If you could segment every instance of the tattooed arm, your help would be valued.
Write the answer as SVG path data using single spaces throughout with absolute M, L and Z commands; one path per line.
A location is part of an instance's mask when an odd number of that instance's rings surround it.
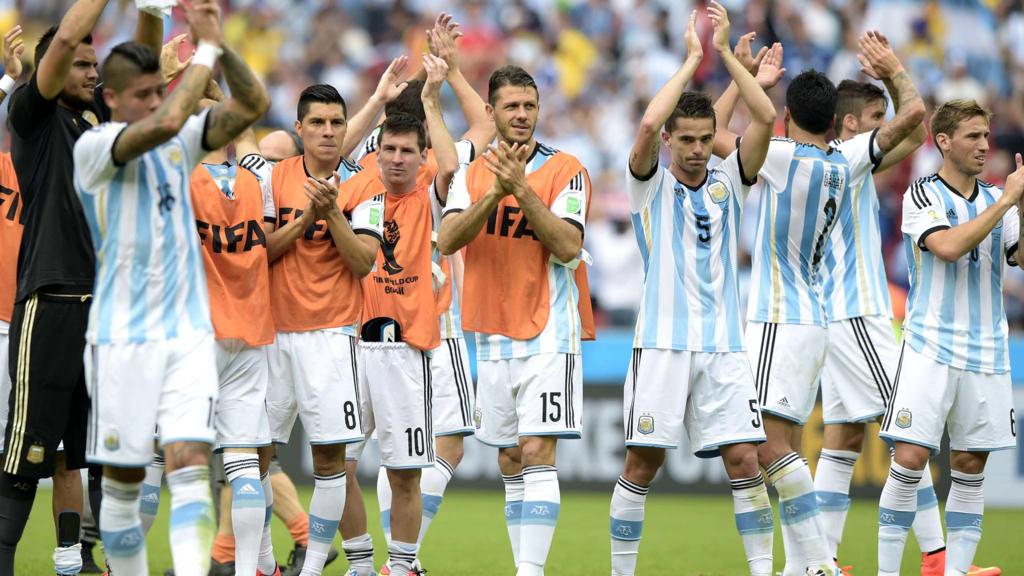
M 895 103 L 896 115 L 892 121 L 880 127 L 876 136 L 876 143 L 883 152 L 891 151 L 912 133 L 922 125 L 925 113 L 925 105 L 912 80 L 894 53 L 886 40 L 878 32 L 868 31 L 859 40 L 861 50 L 859 57 L 866 70 L 870 70 L 885 82 Z
M 220 60 L 226 83 L 230 89 L 231 96 L 211 109 L 203 145 L 208 149 L 217 149 L 229 143 L 263 115 L 269 107 L 270 103 L 269 97 L 264 86 L 245 62 L 230 48 L 225 48 Z

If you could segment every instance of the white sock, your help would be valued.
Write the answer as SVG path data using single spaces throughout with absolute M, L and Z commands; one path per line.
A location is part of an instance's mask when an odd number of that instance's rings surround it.
M 374 550 L 371 536 L 367 533 L 357 537 L 343 541 L 342 546 L 345 554 L 348 561 L 350 570 L 354 570 L 357 576 L 370 576 L 374 573 L 374 560 L 373 558 Z
M 114 573 L 127 574 L 144 574 L 148 573 L 145 539 L 139 514 L 139 502 L 141 490 L 141 483 L 124 483 L 105 476 L 102 480 L 103 496 L 100 515 L 101 536 L 106 560 Z
M 408 543 L 397 541 L 392 541 L 388 548 L 389 556 L 387 565 L 393 575 L 398 576 L 408 574 L 416 558 L 418 547 L 415 543 Z
M 53 558 L 55 573 L 59 576 L 73 576 L 79 574 L 83 566 L 81 549 L 83 549 L 80 542 L 71 546 L 63 547 L 56 547 L 54 553 Z
M 188 466 L 166 474 L 171 498 L 170 531 L 171 550 L 176 576 L 205 576 L 209 569 L 211 548 L 216 528 L 216 524 L 210 487 L 209 466 Z
M 917 492 L 922 472 L 909 469 L 900 465 L 893 460 L 890 467 L 890 472 L 881 494 L 879 509 L 878 554 L 879 576 L 898 576 L 908 532 L 913 523 L 917 507 Z
M 631 482 L 620 475 L 613 492 L 610 508 L 611 568 L 611 576 L 634 576 L 642 533 L 646 499 L 650 486 L 644 486 Z
M 984 510 L 984 474 L 968 474 L 954 470 L 951 473 L 951 486 L 945 510 L 946 523 L 948 532 L 948 540 L 946 556 L 946 576 L 958 576 L 966 574 L 970 568 L 982 533 L 982 522 Z
M 256 574 L 266 511 L 266 502 L 259 472 L 259 457 L 254 453 L 223 452 L 223 462 L 226 480 L 230 485 L 232 493 L 231 512 L 232 529 L 235 537 L 236 549 L 235 558 L 236 572 L 240 574 Z
M 547 559 L 559 515 L 560 501 L 560 494 L 556 467 L 549 465 L 536 465 L 523 467 L 524 489 L 520 535 L 520 560 L 517 576 L 540 576 Z
M 850 504 L 849 492 L 855 464 L 860 455 L 859 452 L 822 449 L 815 474 L 814 481 L 817 501 L 831 557 L 836 558 Z
M 743 542 L 751 576 L 771 576 L 773 557 L 773 541 L 774 517 L 763 476 L 759 474 L 751 478 L 731 480 L 736 526 Z
M 926 463 L 917 491 L 917 511 L 912 528 L 916 539 L 923 553 L 930 553 L 939 550 L 945 546 L 945 540 L 930 469 L 930 463 Z
M 266 505 L 264 513 L 262 533 L 261 535 L 259 556 L 257 568 L 262 575 L 269 576 L 273 575 L 277 565 L 273 552 L 273 545 L 271 527 L 273 504 L 273 491 L 269 471 L 261 477 L 261 483 L 263 490 Z
M 421 525 L 416 546 L 422 546 L 422 543 L 432 521 L 440 508 L 447 485 L 454 475 L 454 468 L 441 457 L 436 457 L 433 467 L 423 470 L 421 477 L 422 511 Z
M 385 536 L 386 544 L 389 546 L 391 542 L 391 535 L 390 514 L 392 495 L 390 481 L 388 478 L 386 468 L 382 466 L 378 469 L 377 486 L 377 495 L 378 503 L 381 515 L 382 530 Z
M 829 554 L 821 523 L 813 483 L 809 469 L 806 464 L 797 453 L 793 452 L 781 457 L 767 468 L 767 477 L 779 494 L 779 506 L 781 523 L 784 536 L 784 544 L 788 543 L 785 537 L 788 532 L 791 549 L 786 550 L 787 565 L 796 559 L 804 566 L 823 571 L 828 576 L 834 575 L 835 564 Z
M 146 468 L 145 476 L 141 488 L 140 516 L 144 533 L 148 533 L 157 516 L 160 502 L 161 486 L 165 466 L 164 457 L 161 453 L 154 452 L 151 463 Z
M 505 491 L 505 515 L 507 530 L 513 554 L 514 566 L 518 566 L 520 549 L 520 537 L 523 501 L 525 487 L 522 473 L 514 475 L 502 475 Z
M 346 492 L 346 473 L 343 471 L 333 476 L 322 476 L 314 475 L 314 490 L 309 509 L 309 536 L 307 553 L 301 576 L 321 576 L 334 536 L 338 529 L 344 508 Z

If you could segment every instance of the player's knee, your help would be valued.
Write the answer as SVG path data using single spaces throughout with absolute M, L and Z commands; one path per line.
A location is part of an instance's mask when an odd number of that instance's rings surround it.
M 623 475 L 628 481 L 642 485 L 649 485 L 664 462 L 665 456 L 665 449 L 629 447 L 627 451 Z
M 502 474 L 516 474 L 522 466 L 522 456 L 519 447 L 514 448 L 507 448 L 499 449 L 498 456 L 498 463 Z
M 421 471 L 418 469 L 388 469 L 387 472 L 390 485 L 393 493 L 410 494 L 419 492 L 420 486 Z
M 744 443 L 725 447 L 721 450 L 721 454 L 726 471 L 730 478 L 750 478 L 758 475 L 758 471 L 759 461 L 757 448 L 752 444 Z
M 917 445 L 902 443 L 896 443 L 895 452 L 893 459 L 899 465 L 912 470 L 923 470 L 929 459 L 931 449 Z
M 261 476 L 270 473 L 276 450 L 273 444 L 256 449 L 259 460 L 259 467 Z
M 950 464 L 952 469 L 965 474 L 981 474 L 984 470 L 988 453 L 980 452 L 972 452 L 952 451 L 950 458 Z
M 436 447 L 437 455 L 442 458 L 453 468 L 457 468 L 461 461 L 464 455 L 464 450 L 462 438 L 454 436 L 448 437 L 440 437 L 436 439 Z
M 522 466 L 539 465 L 555 465 L 557 439 L 550 437 L 528 437 L 520 442 Z
M 146 468 L 124 468 L 105 466 L 103 472 L 103 477 L 112 479 L 119 482 L 134 484 L 135 483 L 141 483 L 145 478 Z
M 210 457 L 210 445 L 205 443 L 195 442 L 176 442 L 164 446 L 165 460 L 165 467 L 168 472 L 192 466 L 208 466 Z
M 316 445 L 311 447 L 314 472 L 318 475 L 324 476 L 337 474 L 341 472 L 345 469 L 345 447 L 341 444 L 334 444 L 332 445 Z

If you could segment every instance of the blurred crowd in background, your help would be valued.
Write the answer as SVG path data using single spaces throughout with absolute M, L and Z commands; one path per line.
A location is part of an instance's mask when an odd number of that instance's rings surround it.
M 591 281 L 601 320 L 606 326 L 631 327 L 640 295 L 642 266 L 630 223 L 623 176 L 636 127 L 648 100 L 677 69 L 684 57 L 683 34 L 688 13 L 698 8 L 698 28 L 709 46 L 712 31 L 701 0 L 226 0 L 225 5 L 225 38 L 267 82 L 274 104 L 261 126 L 267 129 L 293 126 L 298 93 L 310 83 L 334 84 L 355 111 L 366 100 L 390 59 L 402 54 L 415 55 L 426 49 L 425 33 L 439 12 L 453 12 L 465 35 L 459 42 L 462 71 L 484 96 L 489 72 L 508 62 L 520 64 L 534 75 L 540 87 L 541 109 L 537 139 L 578 156 L 593 177 L 594 193 L 586 243 L 595 260 Z M 730 11 L 734 37 L 755 30 L 757 46 L 779 41 L 784 45 L 787 77 L 811 67 L 826 71 L 833 81 L 862 77 L 856 57 L 858 34 L 870 28 L 886 34 L 933 110 L 936 104 L 957 97 L 975 98 L 993 110 L 992 147 L 983 179 L 1000 183 L 1011 170 L 1013 152 L 1024 151 L 1024 0 L 722 0 Z M 901 166 L 876 177 L 882 208 L 881 221 L 885 255 L 897 316 L 901 315 L 907 282 L 907 265 L 899 225 L 903 191 L 912 179 L 932 173 L 942 164 L 938 152 L 930 141 Z M 61 18 L 70 0 L 0 0 L 0 30 L 21 22 L 26 31 L 27 60 L 40 33 Z M 94 34 L 99 58 L 134 29 L 135 9 L 132 0 L 113 0 Z M 1006 276 L 1007 308 L 1011 329 L 1024 330 L 1024 271 L 1014 268 Z M 708 49 L 693 84 L 713 95 L 720 94 L 728 80 L 713 51 Z M 464 123 L 453 97 L 448 93 L 447 119 L 456 134 Z M 781 108 L 784 104 L 785 80 L 769 93 Z M 754 235 L 754 220 L 748 217 L 744 249 L 748 251 Z M 10 146 L 6 128 L 0 128 L 0 149 Z M 756 188 L 748 203 L 748 214 L 757 205 Z M 738 112 L 734 127 L 742 127 L 746 119 Z M 171 33 L 184 31 L 179 18 Z

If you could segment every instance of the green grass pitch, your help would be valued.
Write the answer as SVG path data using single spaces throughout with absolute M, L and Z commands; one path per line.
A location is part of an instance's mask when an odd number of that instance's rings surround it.
M 656 491 L 649 497 L 638 574 L 645 576 L 719 575 L 740 576 L 747 573 L 741 542 L 733 524 L 732 503 L 728 496 L 659 495 Z M 503 517 L 503 496 L 502 492 L 454 489 L 447 494 L 420 556 L 431 576 L 514 575 Z M 546 571 L 549 576 L 597 576 L 610 573 L 608 525 L 609 492 L 563 492 L 560 519 Z M 992 509 L 986 512 L 983 538 L 976 558 L 980 563 L 1002 566 L 1004 575 L 1024 575 L 1024 511 Z M 50 513 L 50 491 L 41 489 L 18 552 L 17 574 L 36 575 L 52 574 L 53 527 Z M 841 561 L 853 565 L 856 576 L 870 575 L 876 571 L 877 502 L 855 501 L 847 523 Z M 171 563 L 167 531 L 169 494 L 164 490 L 159 518 L 148 538 L 150 574 L 160 576 Z M 371 531 L 375 539 L 377 566 L 385 560 L 386 550 L 377 524 L 376 501 L 371 492 L 366 495 Z M 280 562 L 284 562 L 292 545 L 285 527 L 275 518 L 274 530 L 275 550 Z M 911 536 L 904 562 L 904 575 L 919 574 L 919 557 L 916 543 Z M 777 526 L 775 536 L 776 569 L 782 570 L 782 537 Z M 323 573 L 332 576 L 344 575 L 345 563 L 343 555 Z M 300 489 L 300 496 L 307 504 L 312 489 Z

